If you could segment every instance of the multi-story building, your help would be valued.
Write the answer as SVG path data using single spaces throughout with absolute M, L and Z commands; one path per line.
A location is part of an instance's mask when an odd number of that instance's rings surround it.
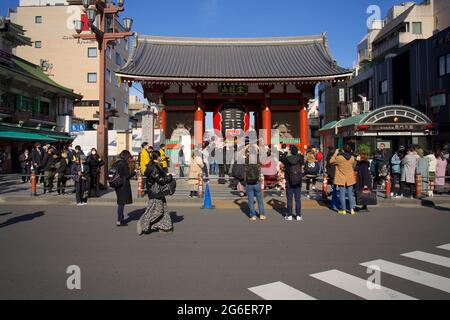
M 93 41 L 83 41 L 74 39 L 73 34 L 75 33 L 73 21 L 77 20 L 88 21 L 82 10 L 82 0 L 21 0 L 16 12 L 11 13 L 11 19 L 24 27 L 27 31 L 27 35 L 33 39 L 33 47 L 18 47 L 15 54 L 38 65 L 44 64 L 48 67 L 47 73 L 52 79 L 65 86 L 72 88 L 83 95 L 83 100 L 76 104 L 74 112 L 75 116 L 84 120 L 86 124 L 86 130 L 96 129 L 98 125 L 100 64 L 99 53 L 97 43 Z M 110 110 L 110 130 L 125 130 L 129 128 L 128 106 L 129 102 L 129 89 L 127 85 L 121 83 L 114 73 L 127 63 L 130 45 L 128 40 L 118 40 L 114 46 L 109 46 L 106 52 L 105 85 L 106 97 L 106 108 Z M 109 22 L 109 27 L 123 32 L 123 27 L 118 20 Z M 87 24 L 84 29 L 87 31 Z
M 8 173 L 15 172 L 19 169 L 18 156 L 26 148 L 31 149 L 34 142 L 46 142 L 58 145 L 70 142 L 74 139 L 68 134 L 70 132 L 74 101 L 83 98 L 71 90 L 55 82 L 45 74 L 42 67 L 13 55 L 13 49 L 22 46 L 32 46 L 32 40 L 26 36 L 22 27 L 1 16 L 0 19 L 0 173 Z
M 341 127 L 344 122 L 353 125 L 351 118 L 356 117 L 357 122 L 362 128 L 367 126 L 358 122 L 370 114 L 389 106 L 396 115 L 396 106 L 405 106 L 411 109 L 410 113 L 418 112 L 416 119 L 423 118 L 439 125 L 439 137 L 430 137 L 435 130 L 412 132 L 407 131 L 394 133 L 385 132 L 372 133 L 379 137 L 371 142 L 375 147 L 375 142 L 385 142 L 395 148 L 402 144 L 419 143 L 426 147 L 439 144 L 443 145 L 450 141 L 450 120 L 449 105 L 450 77 L 450 18 L 449 1 L 429 0 L 420 4 L 408 3 L 393 7 L 384 21 L 381 29 L 374 32 L 375 36 L 372 45 L 371 59 L 359 59 L 359 67 L 355 71 L 355 76 L 347 83 L 348 90 L 347 94 L 348 104 L 346 114 L 349 118 L 340 121 L 340 117 L 328 117 L 325 123 L 329 124 L 333 121 L 337 121 L 336 127 Z M 325 101 L 325 111 L 336 109 L 336 102 L 328 106 L 329 101 Z M 428 135 L 429 139 L 424 139 L 419 135 Z M 357 48 L 360 53 L 361 43 Z M 324 128 L 333 128 L 329 125 Z M 385 136 L 392 133 L 391 137 Z
M 319 104 L 319 111 L 320 127 L 322 127 L 326 124 L 332 121 L 344 118 L 348 116 L 347 101 L 347 88 L 346 83 L 337 83 L 335 84 L 321 83 L 318 88 Z

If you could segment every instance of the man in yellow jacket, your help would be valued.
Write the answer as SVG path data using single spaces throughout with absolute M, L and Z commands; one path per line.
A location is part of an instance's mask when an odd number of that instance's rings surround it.
M 163 170 L 167 173 L 168 173 L 168 160 L 165 153 L 165 144 L 161 144 L 160 147 L 160 151 L 159 151 L 161 155 L 161 166 Z
M 150 162 L 149 146 L 148 143 L 144 142 L 142 145 L 142 147 L 139 159 L 140 170 L 142 175 L 144 175 L 147 167 Z

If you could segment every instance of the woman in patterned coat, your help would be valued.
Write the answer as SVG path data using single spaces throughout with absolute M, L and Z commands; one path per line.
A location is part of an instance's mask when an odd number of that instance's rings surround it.
M 137 223 L 137 232 L 140 236 L 144 233 L 148 233 L 152 231 L 169 232 L 173 231 L 173 224 L 169 213 L 165 196 L 153 193 L 155 185 L 163 186 L 171 182 L 173 178 L 171 175 L 167 175 L 161 165 L 161 155 L 159 151 L 155 151 L 150 155 L 151 161 L 145 172 L 145 176 L 147 179 L 147 192 L 149 199 L 145 213 Z

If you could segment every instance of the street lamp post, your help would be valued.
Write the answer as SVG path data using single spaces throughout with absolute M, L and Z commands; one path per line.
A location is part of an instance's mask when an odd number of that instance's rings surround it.
M 105 51 L 109 43 L 121 39 L 125 39 L 133 35 L 131 31 L 133 20 L 129 18 L 123 19 L 123 26 L 126 32 L 117 32 L 115 25 L 115 18 L 118 17 L 119 13 L 124 11 L 124 0 L 118 0 L 116 5 L 108 0 L 83 0 L 82 3 L 87 16 L 91 33 L 82 33 L 83 29 L 83 22 L 79 20 L 74 21 L 75 30 L 77 34 L 73 35 L 75 39 L 97 41 L 98 45 L 100 62 L 99 83 L 99 125 L 97 131 L 97 147 L 100 157 L 105 161 L 105 165 L 102 170 L 100 176 L 100 182 L 106 189 L 107 183 L 108 161 L 108 119 L 105 108 L 105 63 L 106 55 Z M 112 32 L 108 23 L 109 20 L 112 24 Z M 97 25 L 94 23 L 98 21 Z

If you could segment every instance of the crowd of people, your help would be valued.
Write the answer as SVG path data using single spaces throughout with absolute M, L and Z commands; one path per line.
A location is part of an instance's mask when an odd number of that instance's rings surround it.
M 251 221 L 266 220 L 263 192 L 264 188 L 274 188 L 287 197 L 286 220 L 303 221 L 301 196 L 303 183 L 306 183 L 307 198 L 312 198 L 319 177 L 327 176 L 327 183 L 331 188 L 330 208 L 342 215 L 356 214 L 357 209 L 368 212 L 368 206 L 377 200 L 376 192 L 384 187 L 389 176 L 392 182 L 392 197 L 415 197 L 416 177 L 420 173 L 425 186 L 423 190 L 430 195 L 444 190 L 448 168 L 449 154 L 448 148 L 430 150 L 425 152 L 417 146 L 401 147 L 392 157 L 388 157 L 385 145 L 381 144 L 373 153 L 371 161 L 367 151 L 356 153 L 349 145 L 336 149 L 328 146 L 326 157 L 316 146 L 309 147 L 303 155 L 294 144 L 288 148 L 286 144 L 272 150 L 272 146 L 261 146 L 248 140 L 243 145 L 227 144 L 213 139 L 196 148 L 190 155 L 186 155 L 182 147 L 178 153 L 179 176 L 183 178 L 187 175 L 190 188 L 190 197 L 199 197 L 199 183 L 209 179 L 210 174 L 218 174 L 218 182 L 224 185 L 226 174 L 236 182 L 234 186 L 240 197 L 248 197 L 249 217 Z M 147 143 L 143 143 L 136 167 L 130 151 L 124 150 L 113 164 L 108 173 L 110 184 L 116 191 L 117 201 L 117 227 L 127 226 L 124 216 L 125 206 L 133 203 L 133 195 L 130 180 L 137 175 L 143 176 L 148 202 L 145 212 L 137 223 L 137 231 L 139 235 L 153 231 L 169 232 L 173 231 L 173 225 L 168 211 L 166 197 L 174 193 L 176 186 L 174 175 L 168 172 L 171 165 L 164 143 L 158 150 Z M 100 171 L 104 163 L 94 147 L 86 156 L 80 146 L 72 147 L 72 145 L 58 149 L 50 144 L 43 145 L 36 143 L 31 151 L 26 149 L 19 157 L 23 183 L 29 183 L 32 171 L 36 173 L 45 193 L 66 194 L 68 180 L 73 179 L 75 186 L 74 191 L 77 205 L 85 205 L 88 197 L 100 197 L 99 181 Z M 223 153 L 223 161 L 217 161 L 216 153 Z M 278 152 L 278 157 L 271 157 L 274 150 Z M 258 205 L 258 212 L 255 206 L 255 198 Z M 190 169 L 186 175 L 185 168 Z M 185 160 L 190 157 L 189 163 Z
M 96 149 L 94 147 L 86 156 L 80 146 L 72 147 L 72 145 L 64 146 L 59 149 L 50 144 L 44 144 L 36 143 L 31 151 L 27 149 L 20 154 L 18 159 L 20 166 L 23 183 L 29 183 L 31 179 L 31 174 L 35 172 L 39 183 L 42 184 L 44 194 L 56 192 L 59 195 L 65 195 L 67 190 L 67 183 L 71 178 L 74 182 L 75 187 L 72 191 L 75 193 L 77 205 L 81 206 L 86 204 L 89 197 L 100 197 L 100 191 L 99 178 L 101 167 L 105 164 L 103 159 L 100 158 Z

